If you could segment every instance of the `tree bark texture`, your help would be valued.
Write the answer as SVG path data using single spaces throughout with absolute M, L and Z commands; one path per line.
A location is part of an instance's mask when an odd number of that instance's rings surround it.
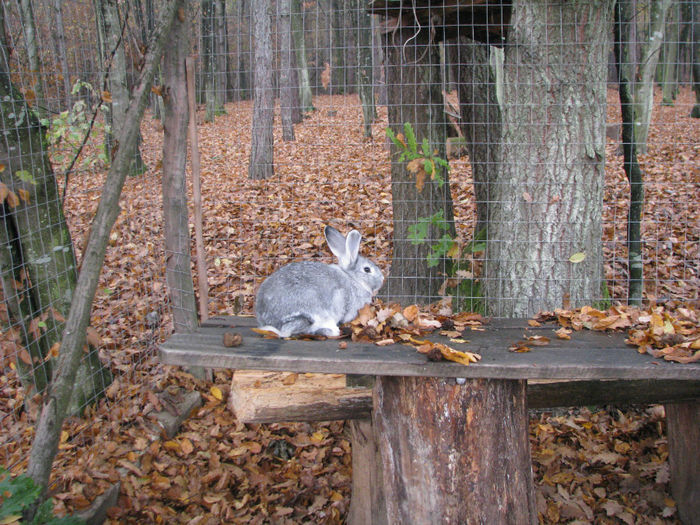
M 500 143 L 502 124 L 501 114 L 496 91 L 496 76 L 490 63 L 490 46 L 460 36 L 457 46 L 452 47 L 453 53 L 452 62 L 456 68 L 461 115 L 460 128 L 466 140 L 472 171 L 477 217 L 475 234 L 485 231 L 488 221 L 488 209 L 492 199 L 490 195 L 490 184 L 498 179 L 500 163 Z
M 54 22 L 52 25 L 52 31 L 56 49 L 56 53 L 59 62 L 63 85 L 64 93 L 63 107 L 70 108 L 72 99 L 72 86 L 68 67 L 68 63 L 66 47 L 65 30 L 63 19 L 62 0 L 53 0 L 52 4 L 54 15 Z
M 298 96 L 298 87 L 294 84 L 293 65 L 293 51 L 291 29 L 291 0 L 279 0 L 277 5 L 278 11 L 277 21 L 278 25 L 280 64 L 280 112 L 282 127 L 283 141 L 295 141 L 293 112 L 298 110 Z
M 40 116 L 44 116 L 46 101 L 44 95 L 41 62 L 40 62 L 37 30 L 32 0 L 20 0 L 19 4 L 22 23 L 22 28 L 25 40 L 29 70 L 31 77 L 29 84 L 34 92 L 36 98 L 34 104 L 37 108 Z
M 254 179 L 266 179 L 274 176 L 273 147 L 273 139 L 274 99 L 272 49 L 271 22 L 271 5 L 270 0 L 260 0 L 255 2 L 252 8 L 254 26 L 253 30 L 255 71 L 254 78 L 254 94 L 251 147 L 251 152 L 249 166 L 249 178 Z
M 291 26 L 299 78 L 300 105 L 303 112 L 308 112 L 313 111 L 313 104 L 307 60 L 304 32 L 304 22 L 303 9 L 301 0 L 292 0 L 291 15 Z
M 197 312 L 191 268 L 191 247 L 188 216 L 186 176 L 188 109 L 185 62 L 189 47 L 188 33 L 184 22 L 176 21 L 173 28 L 172 44 L 165 50 L 163 60 L 164 100 L 164 132 L 162 169 L 163 177 L 162 183 L 166 266 L 166 278 L 173 317 L 175 331 L 192 332 L 198 327 Z
M 129 106 L 124 126 L 118 135 L 119 145 L 106 179 L 99 204 L 91 228 L 91 232 L 83 256 L 81 267 L 66 323 L 59 356 L 53 380 L 43 404 L 30 454 L 27 473 L 37 485 L 45 488 L 48 484 L 52 463 L 57 451 L 60 432 L 72 392 L 77 369 L 82 356 L 91 309 L 103 262 L 110 231 L 120 211 L 119 198 L 137 142 L 142 115 L 147 104 L 152 81 L 175 16 L 179 13 L 184 16 L 184 0 L 171 0 L 163 5 L 161 19 L 153 34 L 140 75 L 135 85 L 134 96 Z
M 346 2 L 343 0 L 330 0 L 329 4 L 330 12 L 330 59 L 331 75 L 330 94 L 345 94 L 349 85 L 347 77 L 348 73 L 348 69 L 346 59 L 348 34 L 346 20 Z
M 372 137 L 372 124 L 377 117 L 376 107 L 374 97 L 372 53 L 372 16 L 364 7 L 364 3 L 360 0 L 356 0 L 354 7 L 358 23 L 357 21 L 358 46 L 357 44 L 358 80 L 359 95 L 362 105 L 364 137 Z
M 644 155 L 647 151 L 647 139 L 652 115 L 654 92 L 654 79 L 660 52 L 664 39 L 664 34 L 666 19 L 666 15 L 671 4 L 672 0 L 651 0 L 649 10 L 649 20 L 645 39 L 642 43 L 637 73 L 637 85 L 635 91 L 635 136 L 639 153 Z
M 677 504 L 679 515 L 683 523 L 687 525 L 700 525 L 700 455 L 697 450 L 700 445 L 700 402 L 696 401 L 690 402 L 665 405 L 668 432 L 669 456 L 669 461 L 671 473 L 671 486 L 672 494 Z
M 107 59 L 112 61 L 109 71 L 109 88 L 112 100 L 110 104 L 111 130 L 108 136 L 109 152 L 114 151 L 115 147 L 120 147 L 119 143 L 114 143 L 124 126 L 130 101 L 130 93 L 128 85 L 125 46 L 126 31 L 119 13 L 117 0 L 100 0 L 101 9 L 103 14 L 106 50 Z M 132 160 L 129 167 L 129 175 L 139 175 L 145 171 L 145 166 L 140 156 L 139 145 L 140 140 L 136 141 L 132 155 Z
M 602 231 L 601 222 L 604 172 L 608 35 L 611 28 L 613 0 L 587 0 L 559 3 L 523 0 L 515 2 L 508 46 L 505 50 L 502 150 L 501 174 L 491 186 L 486 257 L 483 284 L 489 315 L 505 317 L 523 317 L 569 304 L 576 306 L 590 304 L 600 298 L 602 281 Z M 576 263 L 569 261 L 574 254 L 585 254 L 583 260 Z
M 672 0 L 672 4 L 667 15 L 664 50 L 664 56 L 661 81 L 663 94 L 662 105 L 673 106 L 678 90 L 678 62 L 680 42 L 681 10 L 680 2 Z
M 441 378 L 399 377 L 377 377 L 374 394 L 374 417 L 384 469 L 384 482 L 388 523 L 495 524 L 533 524 L 537 518 L 528 434 L 525 381 L 474 379 L 463 385 Z
M 393 219 L 393 249 L 391 271 L 385 283 L 382 293 L 387 299 L 406 304 L 431 302 L 439 298 L 438 291 L 448 270 L 448 261 L 444 260 L 434 267 L 427 266 L 430 248 L 444 233 L 434 226 L 429 228 L 428 235 L 422 244 L 414 245 L 409 238 L 409 228 L 423 218 L 427 218 L 442 210 L 450 232 L 454 235 L 453 212 L 448 173 L 440 168 L 445 184 L 440 188 L 436 181 L 426 179 L 423 189 L 418 191 L 416 175 L 407 170 L 407 162 L 399 162 L 400 152 L 392 142 L 390 151 Z M 431 150 L 437 150 L 440 157 L 445 158 L 445 119 L 440 77 L 440 63 L 437 43 L 430 41 L 429 29 L 411 26 L 386 34 L 386 78 L 388 98 L 388 125 L 397 135 L 404 132 L 404 123 L 410 123 L 419 144 L 426 138 Z
M 3 295 L 19 345 L 27 350 L 30 359 L 20 357 L 16 362 L 21 381 L 31 399 L 32 394 L 44 392 L 53 374 L 54 359 L 46 360 L 50 349 L 60 342 L 65 318 L 68 314 L 77 278 L 76 262 L 70 232 L 65 221 L 57 184 L 47 153 L 47 148 L 44 142 L 44 129 L 19 92 L 12 86 L 5 39 L 3 34 L 0 61 L 0 91 L 2 122 L 4 140 L 0 141 L 0 163 L 7 168 L 0 174 L 0 180 L 15 195 L 24 196 L 13 206 L 7 198 L 2 205 L 2 232 L 0 239 L 3 249 L 1 263 L 2 271 Z M 87 403 L 98 398 L 111 379 L 110 371 L 101 365 L 96 350 L 92 347 L 81 362 L 68 410 L 72 414 L 78 413 Z M 5 24 L 1 12 L 0 25 Z
M 691 112 L 691 117 L 696 118 L 700 118 L 700 7 L 696 2 L 692 2 L 690 7 L 691 11 L 691 21 L 692 27 L 691 31 L 692 37 L 692 76 L 696 102 Z
M 628 271 L 628 304 L 640 305 L 642 301 L 643 287 L 643 270 L 641 224 L 644 201 L 644 190 L 643 173 L 638 162 L 634 112 L 634 64 L 632 47 L 634 46 L 634 12 L 631 0 L 617 0 L 615 8 L 615 42 L 614 46 L 618 76 L 618 90 L 620 102 L 622 122 L 622 135 L 623 165 L 630 187 L 630 202 L 627 221 Z

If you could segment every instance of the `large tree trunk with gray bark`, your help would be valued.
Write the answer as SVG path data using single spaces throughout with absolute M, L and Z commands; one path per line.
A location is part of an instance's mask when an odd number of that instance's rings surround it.
M 503 125 L 500 175 L 491 186 L 486 257 L 483 282 L 488 312 L 492 315 L 506 317 L 526 317 L 541 311 L 568 305 L 577 306 L 593 303 L 601 297 L 602 276 L 602 206 L 604 175 L 607 64 L 613 0 L 586 0 L 573 3 L 555 4 L 536 0 L 516 3 L 505 53 L 504 78 Z

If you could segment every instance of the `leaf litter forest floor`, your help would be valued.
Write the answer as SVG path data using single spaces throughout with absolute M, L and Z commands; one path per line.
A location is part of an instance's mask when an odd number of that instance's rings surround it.
M 118 480 L 121 484 L 118 506 L 110 510 L 108 523 L 341 523 L 345 519 L 350 499 L 351 455 L 349 439 L 342 422 L 251 425 L 238 423 L 226 406 L 231 372 L 215 370 L 213 383 L 196 380 L 179 369 L 158 364 L 155 346 L 171 329 L 164 278 L 160 175 L 162 126 L 147 115 L 143 125 L 142 153 L 148 173 L 127 181 L 121 203 L 123 210 L 113 231 L 91 321 L 102 339 L 101 355 L 117 377 L 96 406 L 66 424 L 54 470 L 53 494 L 60 512 L 82 509 Z M 198 126 L 202 164 L 202 187 L 211 315 L 251 313 L 253 295 L 260 278 L 291 259 L 318 257 L 331 262 L 322 238 L 322 225 L 329 222 L 344 231 L 355 225 L 365 234 L 363 251 L 387 271 L 391 254 L 391 199 L 388 156 L 384 134 L 386 110 L 380 107 L 372 139 L 363 139 L 357 97 L 325 96 L 315 98 L 316 111 L 296 127 L 296 142 L 284 143 L 277 125 L 275 132 L 276 177 L 266 182 L 247 179 L 251 102 L 227 104 L 227 114 Z M 532 413 L 530 434 L 540 522 L 677 523 L 675 504 L 671 497 L 663 406 L 644 407 L 594 407 Z M 646 292 L 649 299 L 681 298 L 698 308 L 700 162 L 698 123 L 688 117 L 693 101 L 692 91 L 683 88 L 674 107 L 656 107 L 649 152 L 640 159 L 646 174 L 646 203 L 644 223 Z M 628 190 L 616 142 L 608 140 L 604 237 L 608 283 L 613 297 L 624 297 L 626 264 L 625 229 Z M 12 354 L 2 344 L 0 386 L 0 463 L 23 472 L 33 433 L 33 410 L 25 410 L 24 392 L 9 366 Z M 105 170 L 95 169 L 71 176 L 65 209 L 79 254 L 100 196 Z M 149 414 L 166 407 L 158 394 L 179 389 L 200 391 L 204 406 L 187 419 L 174 439 L 162 438 Z M 469 241 L 474 214 L 468 158 L 452 159 L 451 183 L 460 240 Z M 609 91 L 609 122 L 619 122 L 617 92 Z M 145 316 L 153 310 L 162 313 L 161 327 L 148 326 Z

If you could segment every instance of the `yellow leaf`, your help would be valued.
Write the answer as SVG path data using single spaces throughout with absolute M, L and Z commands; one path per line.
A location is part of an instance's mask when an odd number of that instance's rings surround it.
M 30 201 L 30 195 L 28 191 L 20 188 L 21 189 L 18 189 L 19 198 L 23 201 L 28 204 Z
M 180 450 L 180 446 L 178 442 L 173 440 L 168 440 L 170 441 L 166 441 L 163 443 L 163 447 L 168 450 L 174 451 L 178 451 Z
M 569 258 L 569 262 L 576 264 L 577 264 L 585 260 L 586 256 L 585 252 L 578 252 L 574 254 Z
M 0 520 L 0 525 L 5 525 L 20 524 L 21 522 L 22 516 L 21 514 L 19 515 L 9 515 L 1 519 Z
M 436 344 L 436 345 L 445 359 L 465 365 L 478 362 L 481 358 L 479 354 L 468 352 L 464 352 L 458 351 L 444 344 Z
M 5 168 L 5 165 L 1 163 L 0 164 L 0 173 L 4 172 Z
M 69 433 L 65 430 L 63 430 L 60 435 L 60 443 L 66 443 L 69 437 Z
M 102 98 L 104 102 L 111 103 L 112 101 L 112 97 L 110 92 L 105 90 L 105 91 L 102 92 Z
M 223 400 L 223 394 L 221 390 L 216 386 L 211 386 L 210 391 L 211 395 L 218 400 L 221 401 Z
M 4 183 L 0 182 L 0 203 L 5 201 L 9 193 L 9 189 L 8 188 Z
M 319 431 L 315 431 L 311 436 L 311 440 L 314 442 L 318 442 L 317 443 L 322 441 L 325 439 L 325 435 Z
M 452 246 L 450 248 L 447 253 L 448 256 L 453 259 L 458 259 L 460 254 L 460 247 L 458 243 L 457 242 L 453 242 Z
M 265 330 L 254 327 L 250 329 L 254 332 L 264 336 L 264 337 L 269 338 L 278 339 L 279 335 L 269 330 Z

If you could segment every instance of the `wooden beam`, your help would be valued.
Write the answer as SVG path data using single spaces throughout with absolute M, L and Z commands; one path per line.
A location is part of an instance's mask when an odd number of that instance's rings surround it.
M 335 419 L 351 420 L 371 418 L 372 405 L 371 388 L 346 387 L 346 376 L 339 374 L 298 374 L 244 370 L 237 370 L 233 376 L 229 406 L 242 423 L 269 423 L 285 421 L 321 421 Z M 538 381 L 534 380 L 527 383 L 527 397 L 528 407 L 537 409 L 570 406 L 645 404 L 682 402 L 700 398 L 700 381 Z

